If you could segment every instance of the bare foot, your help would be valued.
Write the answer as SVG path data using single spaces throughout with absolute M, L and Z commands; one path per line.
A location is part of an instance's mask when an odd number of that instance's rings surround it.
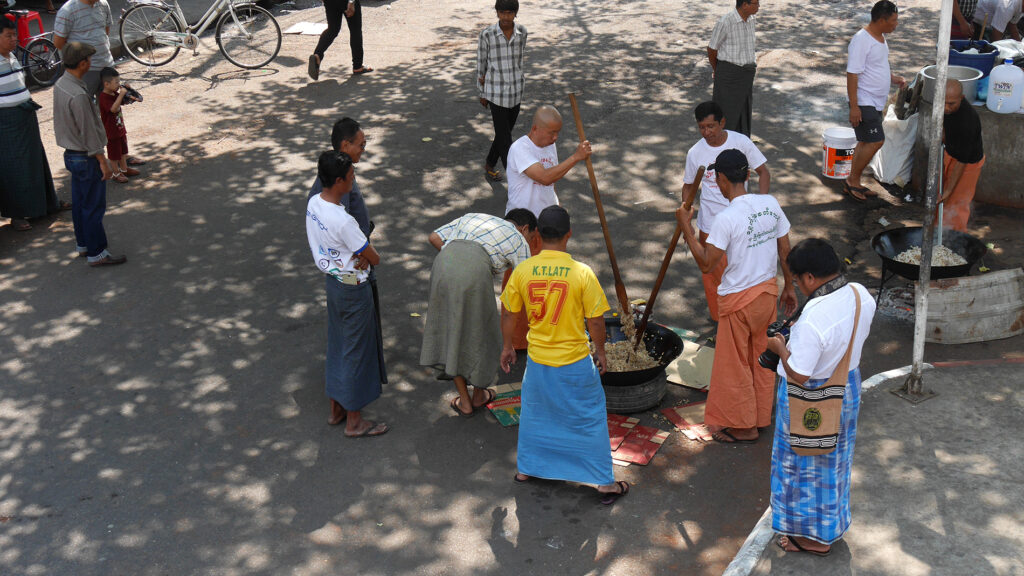
M 347 418 L 347 412 L 339 403 L 332 399 L 330 399 L 331 411 L 330 416 L 328 420 L 328 424 L 333 426 L 342 423 Z

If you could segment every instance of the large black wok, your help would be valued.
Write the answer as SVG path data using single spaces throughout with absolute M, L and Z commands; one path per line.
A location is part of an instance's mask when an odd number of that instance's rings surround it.
M 647 382 L 657 377 L 664 372 L 666 365 L 679 357 L 683 350 L 683 342 L 680 336 L 665 326 L 649 322 L 643 337 L 643 345 L 651 356 L 660 360 L 660 365 L 651 368 L 626 372 L 607 372 L 601 376 L 602 384 L 606 386 L 632 386 Z M 607 343 L 617 342 L 627 339 L 621 328 L 620 318 L 605 318 Z
M 896 256 L 908 249 L 922 244 L 923 227 L 906 227 L 884 231 L 876 235 L 872 241 L 872 247 L 882 260 L 882 279 L 879 289 L 879 297 L 885 283 L 895 274 L 910 280 L 918 280 L 920 272 L 919 265 L 905 263 L 895 260 Z M 987 249 L 981 241 L 971 235 L 951 230 L 944 230 L 942 244 L 966 260 L 966 264 L 954 266 L 931 266 L 931 279 L 954 278 L 968 275 L 974 264 L 985 255 Z

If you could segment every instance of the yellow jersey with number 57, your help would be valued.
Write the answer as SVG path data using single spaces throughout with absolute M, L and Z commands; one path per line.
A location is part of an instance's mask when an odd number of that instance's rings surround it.
M 515 268 L 501 296 L 504 305 L 511 313 L 518 313 L 525 305 L 529 326 L 527 338 L 529 358 L 541 364 L 558 367 L 574 363 L 589 355 L 588 339 L 585 330 L 585 319 L 600 317 L 611 308 L 593 270 L 587 265 L 576 261 L 567 253 L 554 250 L 546 250 L 524 261 Z

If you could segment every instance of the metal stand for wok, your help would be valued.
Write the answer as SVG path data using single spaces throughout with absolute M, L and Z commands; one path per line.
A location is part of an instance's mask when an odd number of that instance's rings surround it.
M 880 297 L 883 291 L 885 284 L 894 277 L 898 275 L 896 272 L 888 272 L 888 268 L 885 260 L 883 258 L 882 262 L 881 275 L 881 281 L 879 285 L 878 292 L 876 296 L 876 308 L 880 301 Z

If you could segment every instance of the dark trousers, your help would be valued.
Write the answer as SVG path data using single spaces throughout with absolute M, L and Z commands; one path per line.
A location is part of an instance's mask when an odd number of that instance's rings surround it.
M 489 108 L 491 112 L 495 135 L 486 159 L 486 166 L 496 167 L 499 156 L 507 170 L 507 157 L 512 141 L 511 135 L 520 111 L 520 104 L 510 108 L 505 108 L 489 102 Z
M 326 51 L 340 32 L 342 19 L 348 6 L 348 0 L 324 0 L 324 5 L 328 27 L 321 35 L 314 52 L 323 62 Z M 363 67 L 363 44 L 361 24 L 361 8 L 360 1 L 356 0 L 354 4 L 354 14 L 346 20 L 350 36 L 350 46 L 352 55 L 353 71 Z
M 106 206 L 106 184 L 102 179 L 102 173 L 98 160 L 94 157 L 81 153 L 66 151 L 64 155 L 65 165 L 71 174 L 72 216 L 77 246 L 87 248 L 87 256 L 92 257 L 100 255 L 108 246 L 102 222 Z
M 743 134 L 749 137 L 751 133 L 752 107 L 752 90 L 756 69 L 754 65 L 738 65 L 718 59 L 715 75 L 712 100 L 721 106 L 725 115 L 725 128 L 729 130 Z

